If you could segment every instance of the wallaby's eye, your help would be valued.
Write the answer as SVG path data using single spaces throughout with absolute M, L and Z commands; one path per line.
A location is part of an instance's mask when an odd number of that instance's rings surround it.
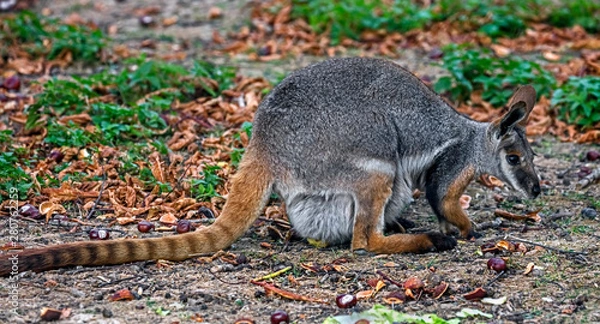
M 511 165 L 518 165 L 520 162 L 520 157 L 517 155 L 511 154 L 506 156 L 507 162 Z

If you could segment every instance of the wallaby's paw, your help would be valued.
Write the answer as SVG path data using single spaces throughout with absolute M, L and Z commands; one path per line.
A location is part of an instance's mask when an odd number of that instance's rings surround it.
M 434 246 L 435 250 L 439 252 L 449 250 L 453 248 L 457 245 L 457 243 L 456 239 L 451 236 L 448 236 L 438 232 L 428 232 L 430 233 L 426 233 L 430 240 Z

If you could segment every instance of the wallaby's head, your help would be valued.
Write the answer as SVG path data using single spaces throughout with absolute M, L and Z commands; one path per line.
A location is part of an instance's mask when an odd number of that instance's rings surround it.
M 523 86 L 516 90 L 508 104 L 509 111 L 504 115 L 492 122 L 488 128 L 488 139 L 492 144 L 495 164 L 492 168 L 492 174 L 511 186 L 514 189 L 531 198 L 537 197 L 541 191 L 539 183 L 539 179 L 535 171 L 533 162 L 534 154 L 525 135 L 525 128 L 528 117 L 536 101 L 536 92 L 532 86 Z

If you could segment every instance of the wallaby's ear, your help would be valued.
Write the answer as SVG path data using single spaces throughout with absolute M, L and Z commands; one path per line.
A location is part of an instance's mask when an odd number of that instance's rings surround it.
M 536 91 L 532 86 L 526 85 L 517 89 L 511 98 L 508 104 L 509 110 L 506 114 L 493 122 L 492 125 L 496 138 L 500 138 L 511 131 L 516 126 L 525 127 L 527 122 L 528 117 L 535 104 L 536 98 Z

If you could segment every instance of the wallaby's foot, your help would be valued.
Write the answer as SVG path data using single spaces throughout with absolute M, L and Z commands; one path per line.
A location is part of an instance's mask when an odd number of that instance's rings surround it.
M 416 224 L 412 221 L 405 218 L 398 217 L 397 219 L 396 217 L 396 223 L 397 223 L 405 229 L 410 229 L 416 227 Z
M 434 250 L 439 252 L 449 250 L 453 248 L 457 245 L 457 240 L 451 236 L 446 235 L 438 232 L 429 232 L 425 234 L 429 237 L 429 239 L 433 244 Z

